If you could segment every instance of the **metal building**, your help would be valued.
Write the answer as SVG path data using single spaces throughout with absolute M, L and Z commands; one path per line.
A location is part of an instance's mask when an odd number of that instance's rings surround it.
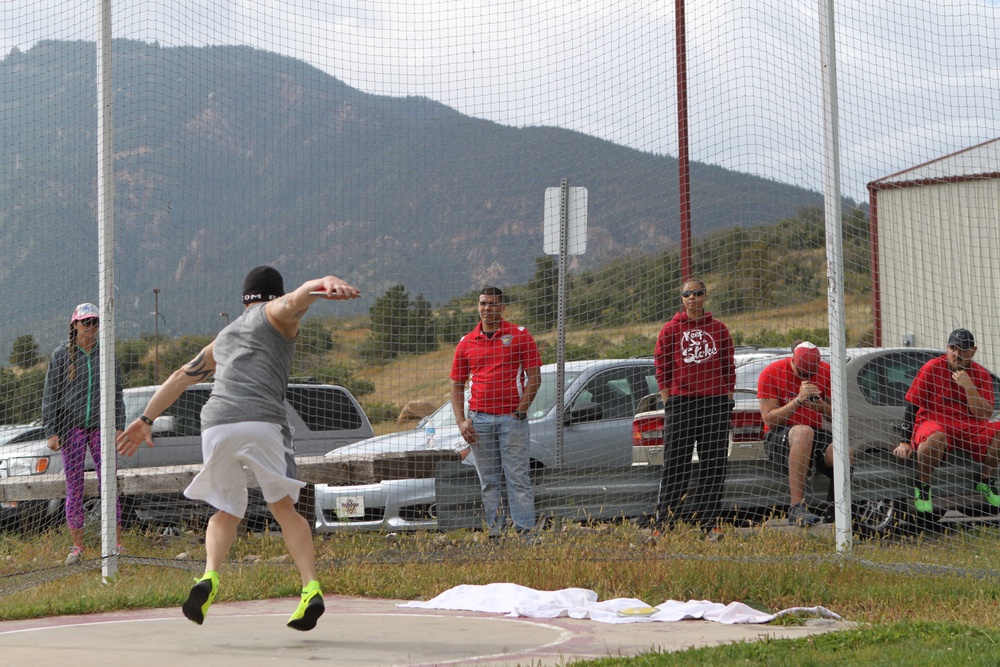
M 977 361 L 1000 373 L 1000 137 L 868 183 L 871 218 L 874 333 L 877 346 L 910 345 L 945 349 L 949 331 L 959 327 L 969 328 L 977 338 Z

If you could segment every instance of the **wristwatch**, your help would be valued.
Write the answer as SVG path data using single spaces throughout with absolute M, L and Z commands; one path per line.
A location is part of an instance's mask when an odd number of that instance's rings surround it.
M 148 425 L 152 426 L 154 422 L 155 421 L 151 419 L 144 414 L 142 414 L 137 418 L 141 421 Z
M 512 413 L 515 418 L 521 421 L 525 421 L 527 417 L 527 413 L 522 411 L 516 411 Z

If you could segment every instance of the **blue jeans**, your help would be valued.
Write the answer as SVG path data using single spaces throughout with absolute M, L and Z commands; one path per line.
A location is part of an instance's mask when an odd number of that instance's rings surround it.
M 528 422 L 516 419 L 513 415 L 494 415 L 471 410 L 472 423 L 477 435 L 477 443 L 471 446 L 475 457 L 475 463 L 480 482 L 487 529 L 491 535 L 499 535 L 503 527 L 503 516 L 501 512 L 501 500 L 505 481 L 511 517 L 516 529 L 520 531 L 529 530 L 535 526 L 534 494 L 529 475 L 529 451 L 530 431 Z

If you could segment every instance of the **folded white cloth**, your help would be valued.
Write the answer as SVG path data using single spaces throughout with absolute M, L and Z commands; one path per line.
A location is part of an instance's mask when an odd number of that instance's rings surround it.
M 624 623 L 693 620 L 706 620 L 729 624 L 753 623 L 762 624 L 790 614 L 806 614 L 839 620 L 840 616 L 822 606 L 790 608 L 771 614 L 758 611 L 740 602 L 727 604 L 693 600 L 686 602 L 669 600 L 657 606 L 655 613 L 638 616 L 620 614 L 625 610 L 650 606 L 639 599 L 621 598 L 599 602 L 596 592 L 587 589 L 571 588 L 554 591 L 541 591 L 510 583 L 496 583 L 485 585 L 460 585 L 442 593 L 429 601 L 401 603 L 399 607 L 504 613 L 509 617 L 554 618 L 564 616 L 607 623 Z

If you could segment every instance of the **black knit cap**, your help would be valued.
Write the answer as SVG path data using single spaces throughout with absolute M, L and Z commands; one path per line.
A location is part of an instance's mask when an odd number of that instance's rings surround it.
M 283 279 L 280 273 L 272 267 L 266 266 L 258 266 L 248 272 L 243 282 L 243 300 L 244 304 L 269 301 L 284 295 Z

